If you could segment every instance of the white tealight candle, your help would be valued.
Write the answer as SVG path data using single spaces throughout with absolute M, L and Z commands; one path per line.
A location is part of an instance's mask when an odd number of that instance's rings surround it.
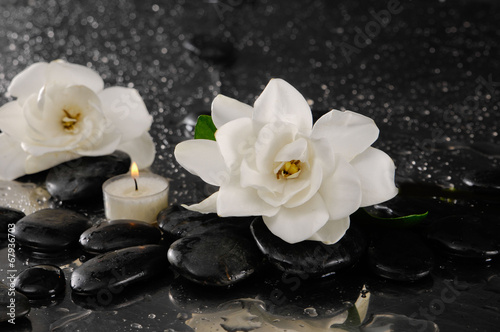
M 130 174 L 119 175 L 107 180 L 103 185 L 104 202 L 106 218 L 111 219 L 131 219 L 154 223 L 157 215 L 160 211 L 168 206 L 168 191 L 169 185 L 168 180 L 158 175 L 150 173 L 146 173 L 139 176 L 135 163 L 133 163 Z

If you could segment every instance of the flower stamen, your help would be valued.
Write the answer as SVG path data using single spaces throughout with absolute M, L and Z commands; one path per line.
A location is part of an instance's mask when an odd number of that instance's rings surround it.
M 277 179 L 283 178 L 287 179 L 291 179 L 296 178 L 298 177 L 301 171 L 301 169 L 300 160 L 290 160 L 292 161 L 284 162 L 276 173 Z
M 65 115 L 61 120 L 63 127 L 66 132 L 73 132 L 75 131 L 75 127 L 78 122 L 80 117 L 80 113 L 75 114 L 77 115 L 72 115 L 70 112 L 65 109 L 63 109 L 63 111 Z

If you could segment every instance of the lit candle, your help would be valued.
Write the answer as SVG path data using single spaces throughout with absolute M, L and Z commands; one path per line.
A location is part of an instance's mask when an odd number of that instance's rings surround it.
M 168 206 L 168 191 L 169 185 L 168 180 L 158 175 L 150 173 L 146 173 L 139 176 L 139 172 L 135 161 L 132 165 L 130 174 L 119 175 L 109 179 L 103 184 L 104 202 L 106 218 L 111 219 L 131 219 L 154 223 L 157 215 L 160 211 Z

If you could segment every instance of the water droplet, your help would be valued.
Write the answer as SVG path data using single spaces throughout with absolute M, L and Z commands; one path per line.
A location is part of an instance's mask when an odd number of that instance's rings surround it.
M 311 307 L 307 308 L 304 309 L 304 314 L 305 314 L 311 317 L 317 317 L 318 315 L 318 314 L 315 308 Z
M 189 319 L 189 315 L 186 313 L 179 313 L 176 318 L 180 320 L 185 320 Z

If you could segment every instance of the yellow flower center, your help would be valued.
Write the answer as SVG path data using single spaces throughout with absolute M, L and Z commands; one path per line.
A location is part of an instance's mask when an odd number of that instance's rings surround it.
M 78 122 L 80 117 L 80 113 L 73 112 L 73 114 L 71 113 L 71 109 L 69 110 L 63 109 L 64 115 L 61 121 L 64 129 L 64 131 L 74 133 L 76 128 L 75 127 Z
M 300 175 L 301 169 L 300 160 L 290 160 L 292 161 L 284 162 L 282 165 L 276 173 L 277 179 L 283 178 L 288 179 L 296 178 Z

